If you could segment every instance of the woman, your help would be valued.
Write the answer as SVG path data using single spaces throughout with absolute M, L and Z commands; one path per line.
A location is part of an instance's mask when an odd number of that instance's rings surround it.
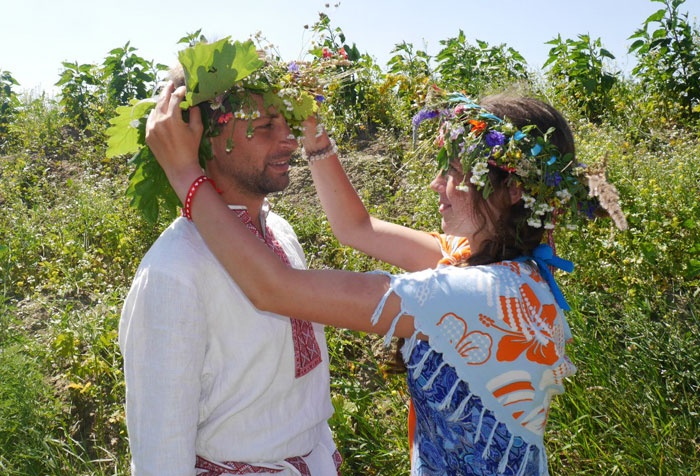
M 416 117 L 440 117 L 438 162 L 442 170 L 430 185 L 438 193 L 444 235 L 430 235 L 369 217 L 338 162 L 335 145 L 324 132 L 306 134 L 303 144 L 321 201 L 336 235 L 342 242 L 414 273 L 396 276 L 328 270 L 304 272 L 287 266 L 236 219 L 211 186 L 200 181 L 201 171 L 196 158 L 202 128 L 196 108 L 191 111 L 189 124 L 182 121 L 179 105 L 185 90 L 167 87 L 147 123 L 147 141 L 211 250 L 256 306 L 267 311 L 340 327 L 408 338 L 402 352 L 409 371 L 408 384 L 416 410 L 412 456 L 412 475 L 533 475 L 548 474 L 542 437 L 552 396 L 563 391 L 562 380 L 576 371 L 564 353 L 564 343 L 571 337 L 561 308 L 569 309 L 545 264 L 569 268 L 566 261 L 552 258 L 550 248 L 538 244 L 556 216 L 569 206 L 573 214 L 588 207 L 580 165 L 573 160 L 573 138 L 560 113 L 538 101 L 503 97 L 488 98 L 481 108 L 460 95 L 447 96 L 441 105 Z M 435 266 L 440 261 L 461 266 Z M 315 124 L 309 123 L 306 131 L 316 131 Z

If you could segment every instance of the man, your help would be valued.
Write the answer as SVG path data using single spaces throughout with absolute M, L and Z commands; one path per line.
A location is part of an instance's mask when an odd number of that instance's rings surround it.
M 127 394 L 127 419 L 134 475 L 190 475 L 257 474 L 326 476 L 336 474 L 341 461 L 326 423 L 333 411 L 329 395 L 328 355 L 322 326 L 256 310 L 210 252 L 192 222 L 181 216 L 160 236 L 144 258 L 136 274 L 122 312 L 119 340 L 124 359 Z M 284 189 L 289 183 L 289 160 L 298 145 L 283 115 L 273 107 L 265 107 L 261 95 L 251 94 L 236 116 L 245 120 L 232 120 L 232 114 L 213 111 L 221 130 L 210 139 L 213 158 L 206 165 L 206 173 L 241 220 L 288 264 L 298 268 L 306 267 L 303 252 L 289 223 L 270 211 L 266 195 Z M 170 84 L 164 91 L 154 113 L 162 114 L 171 94 L 182 97 L 186 91 Z

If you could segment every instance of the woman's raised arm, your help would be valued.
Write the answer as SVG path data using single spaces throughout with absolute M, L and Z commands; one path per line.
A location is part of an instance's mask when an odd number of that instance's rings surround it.
M 416 271 L 436 266 L 442 255 L 437 241 L 427 233 L 392 223 L 370 216 L 343 169 L 336 153 L 332 153 L 326 159 L 310 161 L 309 165 L 318 195 L 333 232 L 340 242 L 359 250 L 375 258 L 409 271 Z M 328 149 L 331 142 L 325 131 L 316 138 L 316 121 L 309 118 L 303 143 L 307 153 Z

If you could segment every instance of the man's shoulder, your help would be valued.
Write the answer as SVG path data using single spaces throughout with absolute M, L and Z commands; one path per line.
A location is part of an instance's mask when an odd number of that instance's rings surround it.
M 193 271 L 199 263 L 210 261 L 212 255 L 193 223 L 183 218 L 178 218 L 169 225 L 156 240 L 144 256 L 141 262 L 140 268 L 148 267 L 153 270 L 177 270 L 183 268 Z

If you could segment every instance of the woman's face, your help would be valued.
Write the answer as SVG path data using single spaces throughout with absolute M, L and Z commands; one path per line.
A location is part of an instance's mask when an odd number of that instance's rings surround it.
M 439 172 L 430 185 L 431 189 L 439 194 L 439 210 L 442 216 L 442 228 L 445 233 L 458 236 L 471 237 L 483 226 L 475 216 L 472 206 L 472 197 L 473 191 L 460 191 L 456 187 L 462 183 L 464 176 L 461 163 L 453 160 L 447 173 Z

